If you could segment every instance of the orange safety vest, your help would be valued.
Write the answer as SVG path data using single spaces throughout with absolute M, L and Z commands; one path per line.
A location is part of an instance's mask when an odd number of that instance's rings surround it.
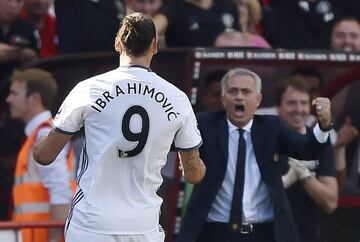
M 15 183 L 13 188 L 14 208 L 14 212 L 13 221 L 21 222 L 42 221 L 46 221 L 50 220 L 50 204 L 49 202 L 50 198 L 48 190 L 41 182 L 40 178 L 36 169 L 36 165 L 33 159 L 32 148 L 36 139 L 39 130 L 45 127 L 50 127 L 51 118 L 38 126 L 27 139 L 20 151 L 17 158 L 15 173 Z M 48 229 L 44 228 L 38 228 L 36 229 L 23 229 L 21 230 L 23 242 L 48 242 Z M 74 178 L 73 150 L 71 149 L 67 157 L 67 164 L 68 172 L 71 173 L 70 187 L 74 193 L 76 186 L 76 182 Z M 29 162 L 31 158 L 33 161 Z

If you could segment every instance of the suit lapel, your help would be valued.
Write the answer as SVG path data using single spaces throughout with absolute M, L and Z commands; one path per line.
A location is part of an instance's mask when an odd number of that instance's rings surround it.
M 266 161 L 268 162 L 268 164 L 266 163 L 265 154 L 266 148 L 267 146 L 266 141 L 270 140 L 268 136 L 264 126 L 260 124 L 259 123 L 255 115 L 253 125 L 251 129 L 251 135 L 253 147 L 257 163 L 259 167 L 262 177 L 266 179 L 267 175 L 269 175 L 270 170 L 266 168 L 269 164 L 270 166 L 270 161 Z
M 223 116 L 223 117 L 219 119 L 219 123 L 218 123 L 216 132 L 217 134 L 217 141 L 220 149 L 221 155 L 224 159 L 225 163 L 227 163 L 228 157 L 228 146 L 229 132 L 227 120 L 226 115 Z

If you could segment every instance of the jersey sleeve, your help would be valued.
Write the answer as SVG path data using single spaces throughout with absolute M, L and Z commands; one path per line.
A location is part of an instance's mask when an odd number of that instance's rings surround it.
M 185 115 L 183 124 L 179 130 L 177 132 L 174 139 L 174 142 L 176 150 L 191 150 L 199 147 L 202 143 L 202 139 L 198 127 L 196 118 L 191 105 L 189 101 L 186 96 L 184 103 L 184 107 L 183 111 L 184 115 Z
M 336 176 L 335 164 L 335 160 L 334 147 L 330 144 L 329 144 L 320 156 L 319 159 L 319 168 L 317 172 L 317 176 Z
M 68 134 L 72 134 L 78 131 L 83 126 L 85 113 L 89 98 L 89 91 L 86 85 L 82 82 L 77 84 L 74 88 L 68 95 L 63 102 L 58 111 L 54 119 L 52 124 L 54 129 L 62 133 Z
M 36 163 L 41 181 L 44 186 L 48 189 L 50 197 L 50 204 L 54 205 L 61 204 L 69 204 L 71 201 L 73 193 L 69 184 L 72 177 L 68 170 L 67 165 L 67 155 L 70 149 L 70 145 L 66 143 L 66 145 L 59 154 L 54 161 L 54 162 L 47 166 L 39 165 L 41 164 Z M 47 135 L 51 129 L 46 127 L 39 130 L 37 137 L 37 141 L 42 137 Z

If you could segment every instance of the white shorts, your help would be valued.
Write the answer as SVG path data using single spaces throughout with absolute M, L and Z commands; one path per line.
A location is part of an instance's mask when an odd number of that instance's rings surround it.
M 164 242 L 165 237 L 165 233 L 161 227 L 157 230 L 145 234 L 133 235 L 117 235 L 101 234 L 93 233 L 83 230 L 82 230 L 70 225 L 65 235 L 65 242 L 102 242 L 100 241 L 109 242 Z

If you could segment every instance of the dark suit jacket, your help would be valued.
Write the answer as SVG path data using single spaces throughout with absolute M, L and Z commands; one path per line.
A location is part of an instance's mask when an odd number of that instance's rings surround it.
M 312 131 L 305 135 L 301 135 L 287 128 L 278 116 L 262 115 L 255 115 L 253 125 L 251 129 L 251 134 L 254 151 L 261 175 L 263 180 L 267 186 L 274 205 L 274 235 L 277 242 L 296 242 L 300 240 L 294 222 L 289 203 L 286 197 L 281 178 L 281 171 L 279 163 L 279 157 L 281 153 L 302 160 L 308 160 L 315 159 L 319 153 L 323 150 L 326 145 L 318 143 Z M 204 162 L 207 168 L 203 181 L 195 186 L 188 204 L 187 210 L 183 219 L 181 228 L 177 238 L 177 242 L 195 242 L 199 235 L 206 220 L 215 198 L 223 182 L 227 166 L 228 154 L 228 142 L 229 136 L 227 119 L 225 112 L 212 112 L 198 114 L 198 121 L 199 127 L 203 140 L 203 144 L 200 148 L 200 156 Z

